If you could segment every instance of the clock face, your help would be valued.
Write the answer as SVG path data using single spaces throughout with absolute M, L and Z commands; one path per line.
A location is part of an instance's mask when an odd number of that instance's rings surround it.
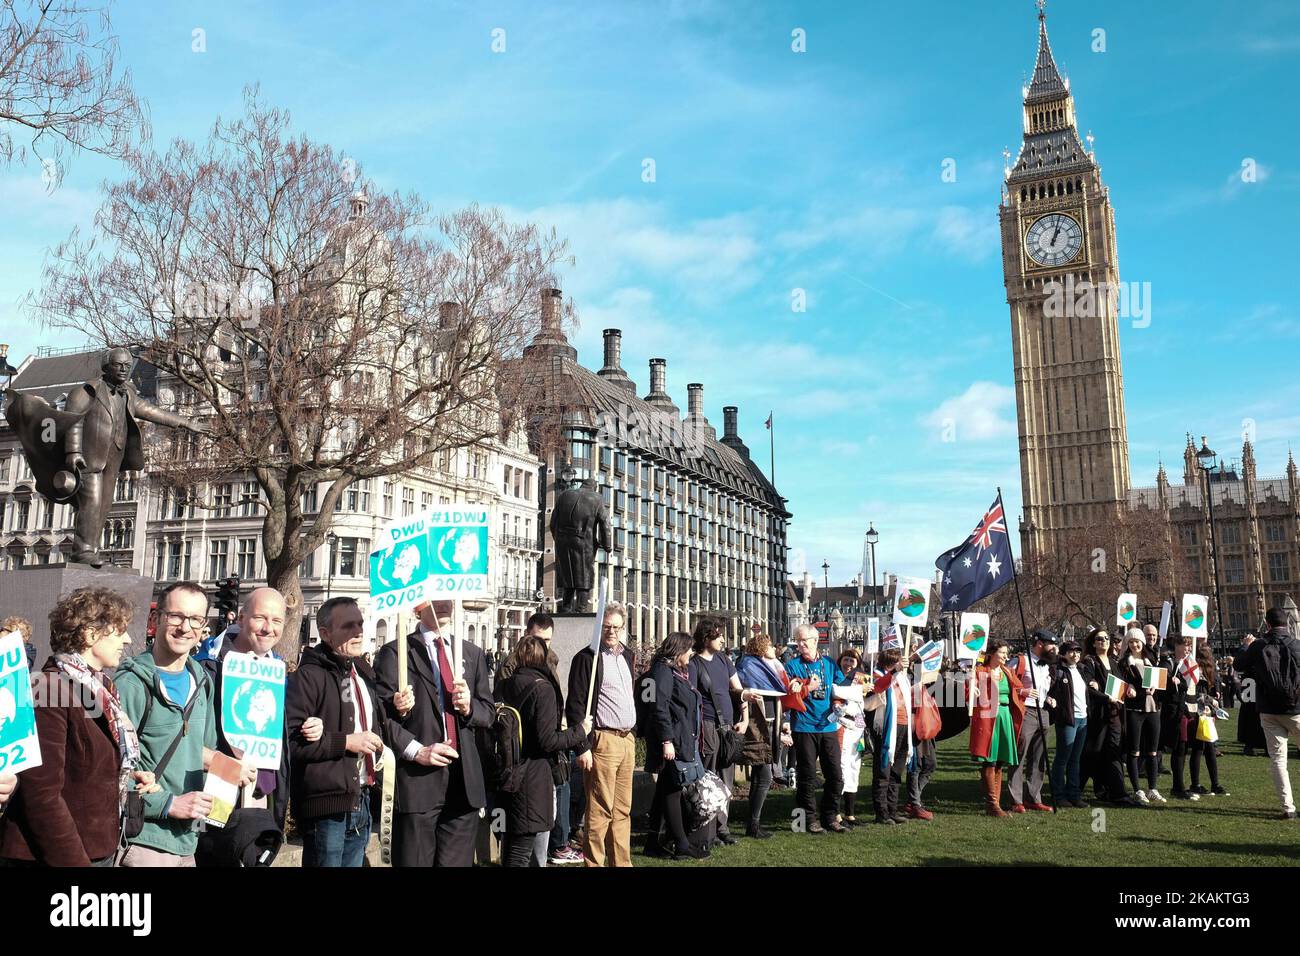
M 1078 253 L 1082 244 L 1082 230 L 1080 225 L 1073 217 L 1060 213 L 1052 213 L 1043 216 L 1035 221 L 1028 231 L 1025 238 L 1026 251 L 1032 260 L 1041 266 L 1058 266 L 1070 262 Z

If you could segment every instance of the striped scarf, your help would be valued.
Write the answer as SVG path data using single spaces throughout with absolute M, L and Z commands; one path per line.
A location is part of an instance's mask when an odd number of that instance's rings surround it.
M 906 671 L 899 670 L 891 675 L 877 672 L 875 692 L 879 693 L 883 690 L 886 696 L 883 711 L 882 744 L 880 758 L 881 770 L 887 773 L 892 765 L 899 735 L 898 712 L 901 707 L 907 730 L 902 736 L 906 742 L 909 768 L 913 766 L 914 752 L 911 733 L 910 684 Z

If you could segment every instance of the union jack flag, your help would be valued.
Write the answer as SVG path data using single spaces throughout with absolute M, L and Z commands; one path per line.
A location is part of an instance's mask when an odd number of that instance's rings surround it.
M 980 553 L 992 546 L 992 533 L 999 533 L 1005 535 L 1007 532 L 1002 505 L 1000 499 L 986 514 L 973 532 L 970 540 L 975 542 Z

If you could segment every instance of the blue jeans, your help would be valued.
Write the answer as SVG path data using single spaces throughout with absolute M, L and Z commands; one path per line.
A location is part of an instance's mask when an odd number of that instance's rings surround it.
M 371 816 L 369 806 L 369 788 L 362 787 L 359 808 L 355 811 L 314 818 L 303 822 L 303 849 L 302 866 L 314 868 L 358 868 L 362 866 L 371 831 Z
M 1086 717 L 1075 718 L 1073 726 L 1057 725 L 1057 749 L 1051 772 L 1052 791 L 1057 798 L 1072 801 L 1081 801 L 1080 766 L 1087 739 L 1087 722 Z

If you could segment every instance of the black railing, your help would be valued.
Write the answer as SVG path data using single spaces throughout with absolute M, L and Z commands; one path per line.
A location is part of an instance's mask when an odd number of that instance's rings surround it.
M 535 592 L 526 589 L 506 588 L 499 588 L 497 592 L 497 597 L 499 601 L 511 601 L 531 604 L 536 603 Z
M 539 544 L 536 540 L 525 537 L 505 534 L 501 534 L 498 538 L 500 546 L 505 547 L 510 547 L 527 550 L 540 551 L 542 550 Z

